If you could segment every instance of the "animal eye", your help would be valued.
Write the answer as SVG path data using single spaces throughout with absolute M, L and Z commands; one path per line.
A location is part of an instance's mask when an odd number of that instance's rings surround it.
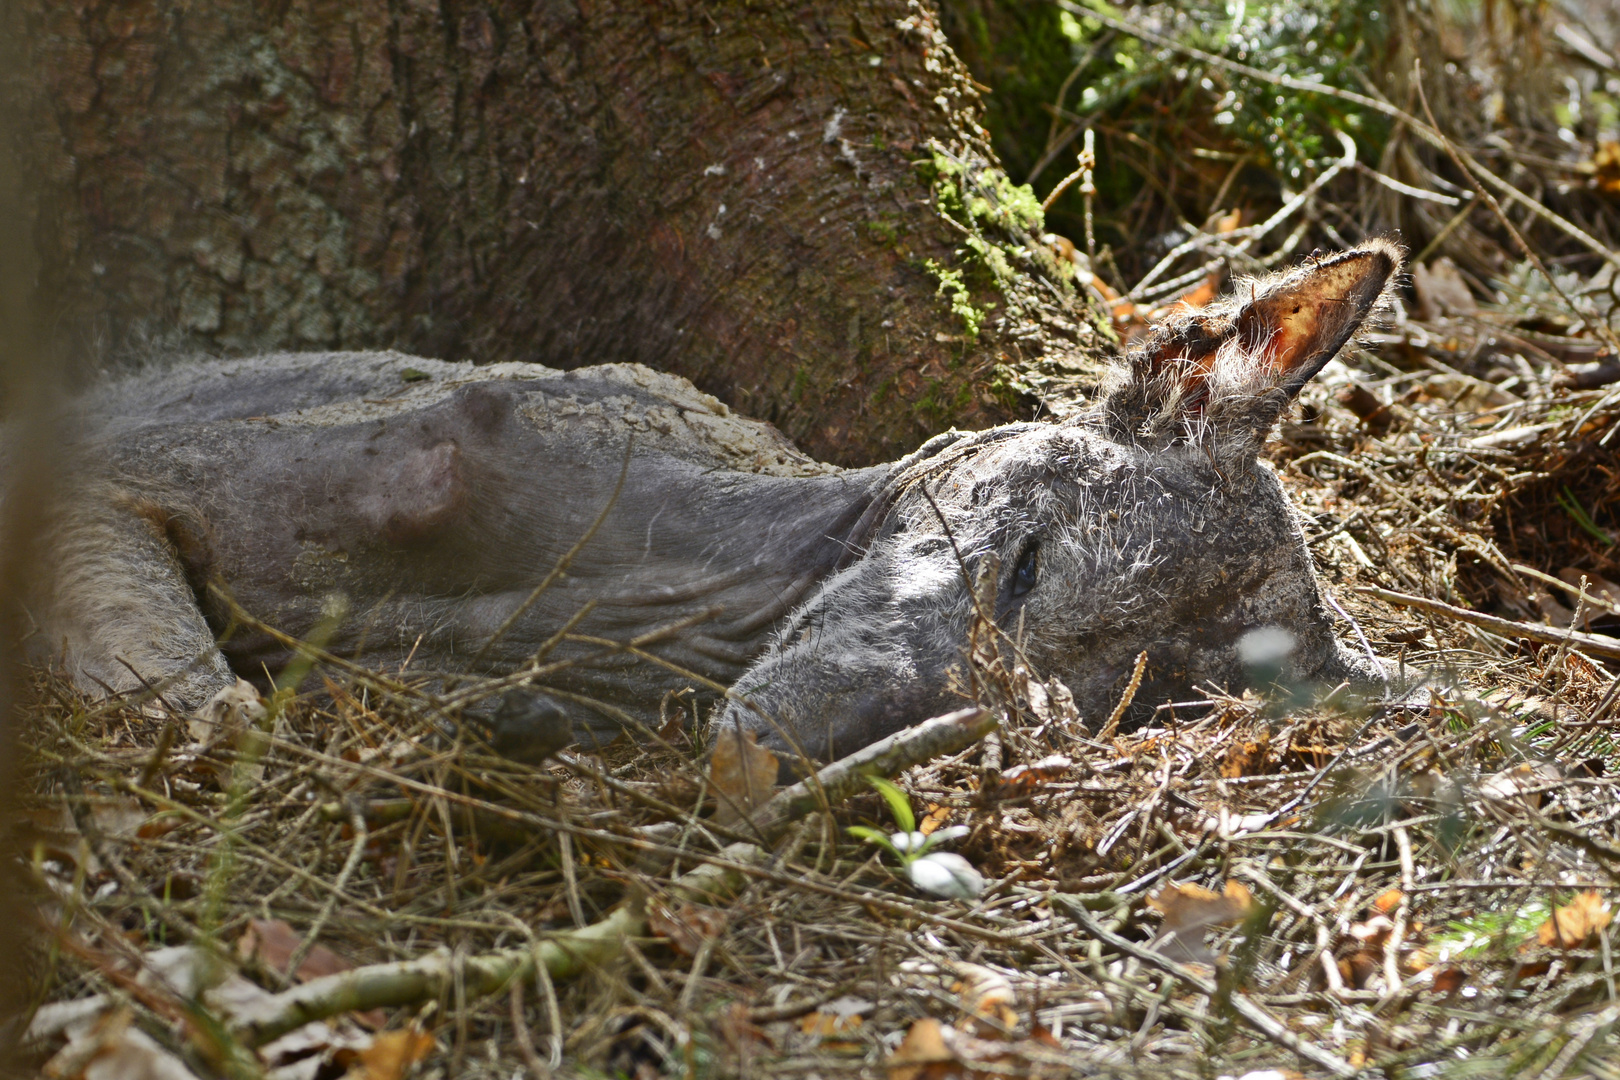
M 1014 571 L 1011 589 L 1011 594 L 1014 598 L 1022 596 L 1031 591 L 1037 582 L 1038 574 L 1038 545 L 1030 544 L 1024 550 Z

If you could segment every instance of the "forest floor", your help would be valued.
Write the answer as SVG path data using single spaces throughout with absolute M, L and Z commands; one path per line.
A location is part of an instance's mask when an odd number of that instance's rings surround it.
M 710 755 L 679 721 L 597 752 L 563 751 L 538 768 L 503 760 L 455 725 L 453 711 L 399 673 L 368 673 L 311 651 L 289 685 L 315 672 L 320 693 L 276 698 L 260 727 L 214 737 L 159 708 L 86 703 L 58 684 L 41 681 L 25 838 L 40 941 L 29 1043 L 44 1074 L 65 1080 L 117 1077 L 755 1077 L 1250 1076 L 1615 1076 L 1620 989 L 1610 903 L 1620 871 L 1620 551 L 1606 524 L 1620 489 L 1620 384 L 1613 333 L 1620 294 L 1612 251 L 1549 258 L 1552 285 L 1502 240 L 1492 281 L 1422 252 L 1395 318 L 1331 365 L 1307 390 L 1267 453 L 1295 502 L 1345 640 L 1390 660 L 1413 691 L 1369 702 L 1328 686 L 1181 703 L 1131 732 L 1076 715 L 1060 688 L 985 651 L 971 657 L 978 707 L 865 761 L 835 766 L 815 784 L 764 803 L 776 763 L 742 752 Z M 869 838 L 913 831 L 939 835 L 984 884 L 976 896 L 937 900 L 917 888 L 919 859 Z M 1236 217 L 1161 275 L 1195 284 L 1203 261 L 1232 253 Z M 1063 385 L 1029 373 L 1055 412 L 1069 408 Z M 1127 335 L 1141 320 L 1096 280 Z M 887 793 L 862 777 L 896 775 Z
M 727 804 L 747 801 L 747 762 L 711 763 L 675 722 L 656 738 L 522 767 L 445 733 L 438 702 L 398 681 L 324 666 L 325 693 L 288 701 L 267 740 L 193 742 L 182 724 L 128 707 L 90 707 L 47 684 L 30 839 L 44 939 L 34 1034 L 50 1075 L 478 1076 L 885 1076 L 893 1080 L 970 1076 L 1350 1074 L 1605 1075 L 1620 1007 L 1608 900 L 1620 862 L 1614 666 L 1620 658 L 1614 543 L 1585 510 L 1615 498 L 1620 389 L 1573 389 L 1561 363 L 1525 359 L 1546 318 L 1479 306 L 1443 315 L 1430 281 L 1413 309 L 1322 375 L 1270 453 L 1303 515 L 1310 545 L 1351 640 L 1395 662 L 1424 688 L 1401 704 L 1221 694 L 1130 733 L 1092 731 L 1029 673 L 978 658 L 982 703 L 1000 723 L 992 737 L 901 771 L 899 800 L 847 781 L 761 825 Z M 988 883 L 973 899 L 927 899 L 893 857 L 845 828 L 892 830 L 908 811 L 922 832 L 960 826 L 953 847 Z

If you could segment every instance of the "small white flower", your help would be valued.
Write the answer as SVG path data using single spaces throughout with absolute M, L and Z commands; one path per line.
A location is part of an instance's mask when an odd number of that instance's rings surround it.
M 925 851 L 952 841 L 966 835 L 972 830 L 963 824 L 942 828 L 926 835 L 920 831 L 906 832 L 894 832 L 889 838 L 896 851 L 902 854 Z
M 906 868 L 913 885 L 926 893 L 949 899 L 969 899 L 982 894 L 986 884 L 982 875 L 962 856 L 945 852 L 933 852 L 911 861 Z

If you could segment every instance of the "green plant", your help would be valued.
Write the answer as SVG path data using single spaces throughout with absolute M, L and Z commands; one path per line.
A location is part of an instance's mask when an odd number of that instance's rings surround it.
M 924 834 L 916 829 L 915 815 L 906 794 L 890 780 L 874 776 L 867 779 L 884 799 L 900 831 L 890 834 L 865 826 L 851 826 L 846 829 L 850 835 L 883 848 L 898 861 L 914 885 L 926 892 L 949 898 L 970 898 L 981 894 L 985 885 L 982 875 L 962 856 L 933 849 L 970 832 L 966 826 L 952 826 Z

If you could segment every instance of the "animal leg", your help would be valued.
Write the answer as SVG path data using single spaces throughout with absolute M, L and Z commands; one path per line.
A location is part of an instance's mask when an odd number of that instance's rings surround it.
M 193 711 L 236 682 L 212 635 L 187 578 L 184 566 L 160 515 L 129 497 L 103 491 L 88 499 L 75 499 L 61 510 L 43 546 L 51 565 L 43 601 L 34 609 L 39 626 L 28 642 L 31 658 L 62 667 L 81 691 L 96 698 L 112 693 L 141 693 L 149 684 L 174 706 Z

